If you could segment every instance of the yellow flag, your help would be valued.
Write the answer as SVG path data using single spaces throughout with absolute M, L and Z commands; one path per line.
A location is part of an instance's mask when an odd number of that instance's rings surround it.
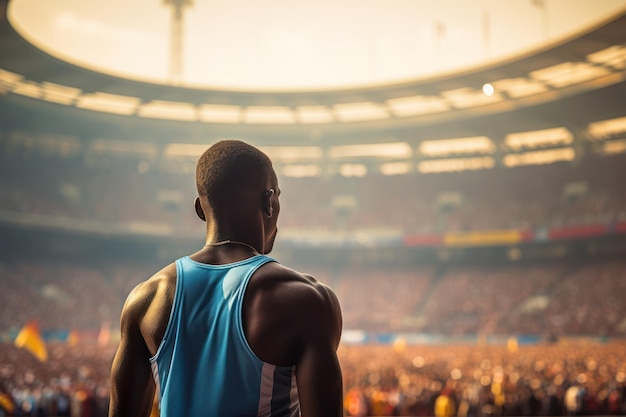
M 41 336 L 37 322 L 33 320 L 29 322 L 21 329 L 14 342 L 16 347 L 26 349 L 42 362 L 46 362 L 48 358 L 45 342 Z
M 4 393 L 0 393 L 0 410 L 5 410 L 9 415 L 13 414 L 15 410 L 15 406 L 12 399 L 9 395 Z

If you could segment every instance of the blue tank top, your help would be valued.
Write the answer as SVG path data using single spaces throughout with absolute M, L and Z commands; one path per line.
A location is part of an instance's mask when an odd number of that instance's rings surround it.
M 300 412 L 295 376 L 295 367 L 281 367 L 266 363 L 259 359 L 251 349 L 245 337 L 242 324 L 242 307 L 245 290 L 252 274 L 261 266 L 275 260 L 262 254 L 238 262 L 224 265 L 209 265 L 196 262 L 186 256 L 176 261 L 177 276 L 175 297 L 164 337 L 155 356 L 150 359 L 159 397 L 160 417 L 191 417 L 298 416 Z

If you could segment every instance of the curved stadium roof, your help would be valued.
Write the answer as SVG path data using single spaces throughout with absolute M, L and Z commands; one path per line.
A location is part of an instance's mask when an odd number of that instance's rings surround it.
M 456 73 L 424 79 L 370 87 L 298 92 L 249 92 L 177 87 L 129 80 L 78 67 L 53 57 L 35 48 L 17 33 L 6 18 L 8 1 L 0 2 L 2 20 L 0 24 L 0 88 L 0 106 L 7 125 L 20 118 L 19 108 L 67 117 L 69 107 L 82 119 L 128 125 L 131 119 L 133 125 L 164 127 L 176 130 L 192 128 L 198 135 L 210 131 L 212 135 L 244 135 L 252 132 L 256 135 L 298 135 L 307 137 L 360 132 L 379 132 L 436 126 L 515 111 L 523 119 L 537 113 L 556 120 L 571 119 L 572 112 L 581 112 L 586 117 L 610 117 L 624 112 L 626 53 L 626 9 L 580 34 L 518 57 Z M 496 91 L 490 96 L 483 94 L 482 85 L 491 83 Z M 589 107 L 574 101 L 584 95 Z M 58 117 L 48 116 L 47 124 L 53 126 Z

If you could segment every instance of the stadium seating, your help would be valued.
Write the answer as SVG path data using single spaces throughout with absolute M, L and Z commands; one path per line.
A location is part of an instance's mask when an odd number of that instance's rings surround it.
M 329 283 L 334 287 L 342 305 L 345 329 L 373 332 L 414 332 L 453 336 L 468 335 L 559 335 L 619 336 L 626 334 L 626 305 L 622 302 L 626 297 L 626 261 L 614 260 L 609 262 L 592 261 L 575 264 L 560 262 L 524 265 L 428 267 L 352 268 L 340 272 L 326 268 L 317 268 L 313 273 L 323 282 Z M 116 323 L 126 296 L 136 284 L 152 275 L 161 265 L 112 263 L 99 266 L 60 262 L 18 262 L 5 260 L 0 266 L 0 281 L 12 291 L 0 292 L 0 331 L 14 330 L 31 319 L 37 319 L 44 330 L 72 329 L 97 331 L 103 323 Z
M 333 177 L 333 181 L 323 178 L 281 178 L 282 197 L 281 228 L 289 230 L 346 230 L 389 229 L 421 234 L 508 228 L 527 229 L 613 223 L 626 220 L 626 198 L 619 179 L 626 175 L 625 156 L 597 157 L 589 156 L 578 165 L 562 164 L 510 169 L 498 168 L 494 171 L 424 175 L 416 174 L 388 177 L 373 174 L 365 178 Z M 183 235 L 200 227 L 191 206 L 195 193 L 193 174 L 167 174 L 157 170 L 140 174 L 135 163 L 120 161 L 106 168 L 87 166 L 80 161 L 39 157 L 27 160 L 7 159 L 0 165 L 0 211 L 114 223 L 149 222 L 162 224 Z M 349 197 L 354 206 L 337 206 L 336 199 Z M 445 193 L 453 193 L 458 199 L 452 204 L 441 199 Z M 570 184 L 582 184 L 583 190 L 570 194 L 567 189 Z
M 553 345 L 546 344 L 520 347 L 461 345 L 412 345 L 393 348 L 388 345 L 342 345 L 339 350 L 344 382 L 346 415 L 355 416 L 433 416 L 439 396 L 447 396 L 454 416 L 521 416 L 598 415 L 620 415 L 624 414 L 626 345 L 622 342 L 603 344 L 585 342 Z M 0 393 L 10 394 L 23 415 L 82 415 L 96 417 L 107 416 L 109 387 L 108 380 L 113 347 L 98 347 L 87 344 L 73 346 L 59 342 L 49 344 L 51 359 L 47 364 L 39 362 L 27 352 L 6 344 L 0 345 Z M 576 391 L 580 396 L 571 410 L 570 397 Z

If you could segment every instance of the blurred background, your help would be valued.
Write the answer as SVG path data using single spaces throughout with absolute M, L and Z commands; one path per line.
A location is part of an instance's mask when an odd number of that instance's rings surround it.
M 126 2 L 0 0 L 0 415 L 106 416 L 110 365 L 119 337 L 117 326 L 121 307 L 130 289 L 173 260 L 198 249 L 204 244 L 204 225 L 193 212 L 195 161 L 210 144 L 225 138 L 241 139 L 260 147 L 273 159 L 282 191 L 278 238 L 273 256 L 286 265 L 311 274 L 335 289 L 343 308 L 344 330 L 339 353 L 345 380 L 345 406 L 347 415 L 497 416 L 576 415 L 625 415 L 626 409 L 626 0 L 331 1 L 149 0 Z

